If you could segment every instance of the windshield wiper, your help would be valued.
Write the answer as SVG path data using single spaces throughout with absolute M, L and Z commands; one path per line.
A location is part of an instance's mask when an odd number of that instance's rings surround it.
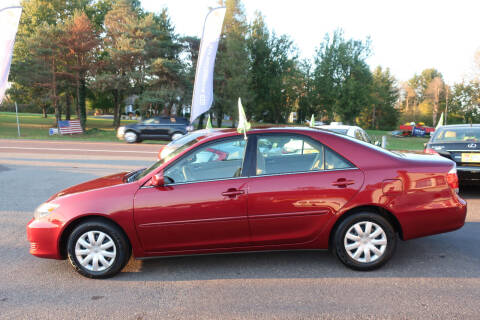
M 139 174 L 145 170 L 145 168 L 141 169 L 140 169 L 131 173 L 131 175 L 127 177 L 126 181 L 129 183 L 135 181 Z

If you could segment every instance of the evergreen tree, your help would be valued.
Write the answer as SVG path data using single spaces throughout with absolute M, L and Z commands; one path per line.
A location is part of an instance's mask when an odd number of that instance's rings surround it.
M 390 130 L 396 127 L 399 116 L 398 111 L 395 107 L 399 97 L 399 92 L 397 87 L 395 78 L 391 74 L 389 69 L 384 70 L 379 66 L 373 71 L 373 77 L 371 97 L 371 104 L 362 110 L 360 117 L 360 125 L 366 128 Z
M 232 127 L 235 126 L 235 119 L 238 119 L 237 110 L 237 101 L 240 96 L 243 103 L 247 106 L 251 101 L 251 93 L 249 89 L 250 78 L 249 70 L 250 66 L 248 49 L 246 40 L 248 29 L 243 8 L 239 0 L 225 0 L 225 2 L 221 1 L 227 8 L 223 27 L 222 35 L 219 45 L 216 60 L 214 82 L 214 103 L 213 108 L 217 117 L 217 126 L 221 128 L 222 119 L 225 114 L 232 116 Z
M 343 121 L 350 124 L 355 124 L 355 118 L 363 108 L 369 104 L 372 79 L 371 73 L 365 61 L 370 52 L 369 48 L 370 44 L 369 39 L 365 42 L 351 39 L 347 41 L 344 39 L 342 30 L 336 30 L 331 39 L 328 33 L 317 51 L 315 58 L 314 85 L 314 96 L 316 104 L 320 105 L 320 110 L 324 116 L 331 120 L 337 116 Z

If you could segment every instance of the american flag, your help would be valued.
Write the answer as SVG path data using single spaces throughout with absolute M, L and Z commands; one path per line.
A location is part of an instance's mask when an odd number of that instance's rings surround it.
M 65 135 L 63 134 L 83 133 L 80 123 L 80 120 L 67 120 L 63 121 L 58 121 L 58 126 L 60 134 Z

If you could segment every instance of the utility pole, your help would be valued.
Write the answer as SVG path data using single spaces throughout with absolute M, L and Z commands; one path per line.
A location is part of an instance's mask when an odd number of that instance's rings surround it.
M 18 133 L 18 137 L 20 137 L 20 128 L 19 124 L 18 109 L 17 103 L 15 100 L 15 105 L 16 117 L 17 127 Z
M 448 102 L 449 88 L 450 87 L 446 86 L 446 106 L 445 110 L 444 125 L 447 125 L 448 107 Z

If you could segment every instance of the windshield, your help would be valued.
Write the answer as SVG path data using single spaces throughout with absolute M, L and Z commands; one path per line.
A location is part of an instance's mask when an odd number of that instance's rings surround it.
M 164 163 L 171 159 L 185 150 L 196 143 L 205 136 L 205 131 L 200 130 L 188 134 L 182 137 L 171 142 L 163 148 L 160 154 L 159 161 L 156 162 L 149 167 L 138 171 L 134 174 L 128 178 L 128 182 L 136 181 L 146 176 Z
M 443 127 L 439 128 L 437 133 L 431 142 L 476 142 L 480 141 L 480 127 Z

